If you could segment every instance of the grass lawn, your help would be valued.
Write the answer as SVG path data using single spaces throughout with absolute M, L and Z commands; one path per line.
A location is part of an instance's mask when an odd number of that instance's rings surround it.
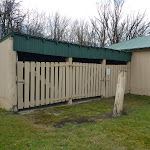
M 21 150 L 25 149 L 38 150 L 43 150 L 47 149 L 52 150 L 98 150 L 130 150 L 134 149 L 139 150 L 146 150 L 150 149 L 150 97 L 144 96 L 126 95 L 124 103 L 124 115 L 114 118 L 111 117 L 111 113 L 113 109 L 114 98 L 102 99 L 80 104 L 79 105 L 67 106 L 48 108 L 41 110 L 37 110 L 28 114 L 21 115 L 17 113 L 13 113 L 5 111 L 0 108 L 0 150 Z

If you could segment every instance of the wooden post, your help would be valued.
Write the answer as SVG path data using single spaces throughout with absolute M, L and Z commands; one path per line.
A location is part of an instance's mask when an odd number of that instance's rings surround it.
M 69 62 L 69 79 L 65 79 L 68 80 L 69 80 L 69 91 L 66 92 L 69 92 L 69 100 L 67 102 L 68 105 L 72 105 L 72 65 L 71 67 L 72 63 L 72 57 L 68 57 L 67 59 L 66 57 L 66 62 Z
M 101 90 L 102 88 L 101 93 L 102 97 L 103 97 L 107 96 L 105 95 L 105 91 L 106 93 L 105 88 L 106 75 L 105 71 L 106 73 L 106 59 L 103 59 L 102 62 L 102 77 L 101 75 L 102 79 L 101 77 L 102 84 L 101 82 Z
M 114 105 L 113 116 L 114 117 L 121 115 L 123 108 L 123 102 L 124 98 L 125 88 L 126 81 L 127 71 L 119 71 L 118 78 L 117 86 L 116 91 L 115 101 Z
M 127 86 L 126 84 L 127 88 L 127 93 L 130 93 L 131 85 L 131 62 L 128 62 L 127 65 Z

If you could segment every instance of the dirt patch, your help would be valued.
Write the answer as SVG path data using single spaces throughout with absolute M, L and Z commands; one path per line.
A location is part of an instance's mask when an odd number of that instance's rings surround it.
M 55 122 L 54 125 L 54 127 L 61 128 L 62 127 L 67 123 L 81 124 L 84 123 L 95 123 L 97 122 L 93 119 L 87 117 L 84 117 L 80 118 L 76 118 L 72 120 L 73 119 L 67 119 L 69 118 L 64 119 L 59 122 Z
M 111 98 L 113 97 L 109 98 L 105 99 L 106 98 L 101 99 L 101 102 L 105 102 L 108 103 L 106 102 L 110 103 L 108 102 L 114 103 L 115 99 L 116 98 Z
M 107 112 L 103 113 L 103 114 L 101 118 L 107 118 L 105 119 L 109 118 L 113 118 L 113 112 Z M 121 115 L 125 115 L 123 116 L 129 115 L 129 110 L 126 108 L 124 108 Z
M 98 119 L 104 119 L 113 118 L 113 112 L 105 112 L 101 115 L 87 117 L 89 116 L 85 116 L 79 117 L 73 115 L 69 115 L 67 118 L 62 119 L 59 121 L 55 121 L 50 117 L 52 116 L 46 115 L 37 116 L 36 115 L 34 124 L 38 125 L 39 123 L 39 125 L 42 124 L 46 126 L 49 126 L 50 124 L 52 125 L 53 123 L 53 127 L 60 128 L 61 128 L 67 124 L 68 123 L 76 124 L 89 123 L 96 123 Z M 129 115 L 128 111 L 129 110 L 125 108 L 122 112 L 122 115 Z

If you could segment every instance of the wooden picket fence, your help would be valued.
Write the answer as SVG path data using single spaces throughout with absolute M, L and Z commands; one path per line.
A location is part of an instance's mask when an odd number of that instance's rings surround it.
M 17 74 L 18 100 L 18 109 L 41 106 L 60 102 L 67 101 L 70 99 L 77 99 L 90 97 L 101 96 L 101 85 L 102 81 L 101 70 L 102 69 L 101 64 L 81 63 L 75 63 L 69 64 L 69 62 L 63 62 L 59 63 L 55 62 L 45 62 L 47 63 L 41 62 L 20 62 L 19 60 L 17 70 Z
M 126 86 L 126 92 L 128 92 L 130 79 L 130 68 L 125 65 L 109 65 L 103 66 L 102 64 L 84 63 L 76 63 L 74 62 L 70 64 L 69 62 L 59 62 L 61 63 L 53 62 L 23 62 L 19 61 L 17 65 L 17 74 L 18 108 L 19 109 L 41 106 L 56 103 L 67 101 L 71 99 L 77 99 L 93 97 L 100 96 L 108 97 L 115 96 L 116 87 L 118 74 L 119 70 L 125 69 L 124 70 L 128 71 L 128 78 Z

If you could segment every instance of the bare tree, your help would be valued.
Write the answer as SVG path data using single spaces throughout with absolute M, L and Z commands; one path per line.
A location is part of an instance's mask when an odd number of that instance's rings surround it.
M 47 23 L 47 29 L 48 37 L 53 39 L 56 40 L 67 41 L 67 35 L 69 31 L 69 28 L 70 18 L 65 17 L 61 16 L 57 11 L 55 14 L 49 15 Z
M 84 20 L 75 20 L 75 22 L 74 20 L 70 26 L 71 27 L 69 37 L 69 41 L 82 45 L 92 46 L 96 46 L 96 42 L 95 37 L 96 34 L 93 32 L 95 32 L 89 22 Z
M 150 29 L 150 23 L 147 21 L 145 21 L 145 13 L 141 14 L 139 13 L 136 15 L 130 15 L 124 16 L 123 13 L 123 8 L 125 1 L 123 0 L 101 0 L 101 1 L 98 5 L 97 9 L 98 13 L 98 17 L 95 17 L 91 19 L 91 23 L 94 28 L 97 35 L 98 41 L 100 41 L 102 47 L 104 47 L 106 45 L 114 44 L 119 42 L 122 41 L 127 40 L 140 36 L 147 34 L 149 29 Z
M 142 14 L 138 13 L 137 15 L 131 14 L 133 15 L 128 15 L 126 19 L 126 23 L 125 30 L 127 32 L 123 33 L 126 35 L 123 36 L 123 40 L 128 40 L 134 38 L 138 36 L 143 36 L 149 34 L 150 30 L 150 22 L 145 20 L 145 12 Z
M 98 4 L 97 8 L 98 16 L 100 17 L 95 17 L 90 19 L 91 21 L 92 27 L 93 25 L 93 30 L 94 30 L 96 35 L 95 36 L 96 40 L 101 43 L 101 46 L 104 47 L 107 43 L 107 37 L 108 39 L 107 35 L 108 37 L 107 33 L 109 21 L 110 16 L 109 15 L 109 9 L 110 5 L 109 1 L 108 4 L 105 0 L 104 2 L 102 2 L 100 6 Z
M 45 36 L 46 20 L 47 20 L 46 16 L 44 12 L 40 13 L 36 10 L 28 10 L 27 13 L 26 17 L 24 21 L 24 27 L 23 29 L 24 33 L 29 34 L 34 36 L 38 36 L 43 37 Z
M 20 6 L 20 2 L 16 2 L 16 0 L 1 0 L 0 3 L 0 16 L 1 32 L 1 37 L 5 36 L 6 35 L 11 32 L 15 31 L 17 32 L 21 32 L 22 28 L 22 23 L 25 17 L 25 16 L 22 12 Z

